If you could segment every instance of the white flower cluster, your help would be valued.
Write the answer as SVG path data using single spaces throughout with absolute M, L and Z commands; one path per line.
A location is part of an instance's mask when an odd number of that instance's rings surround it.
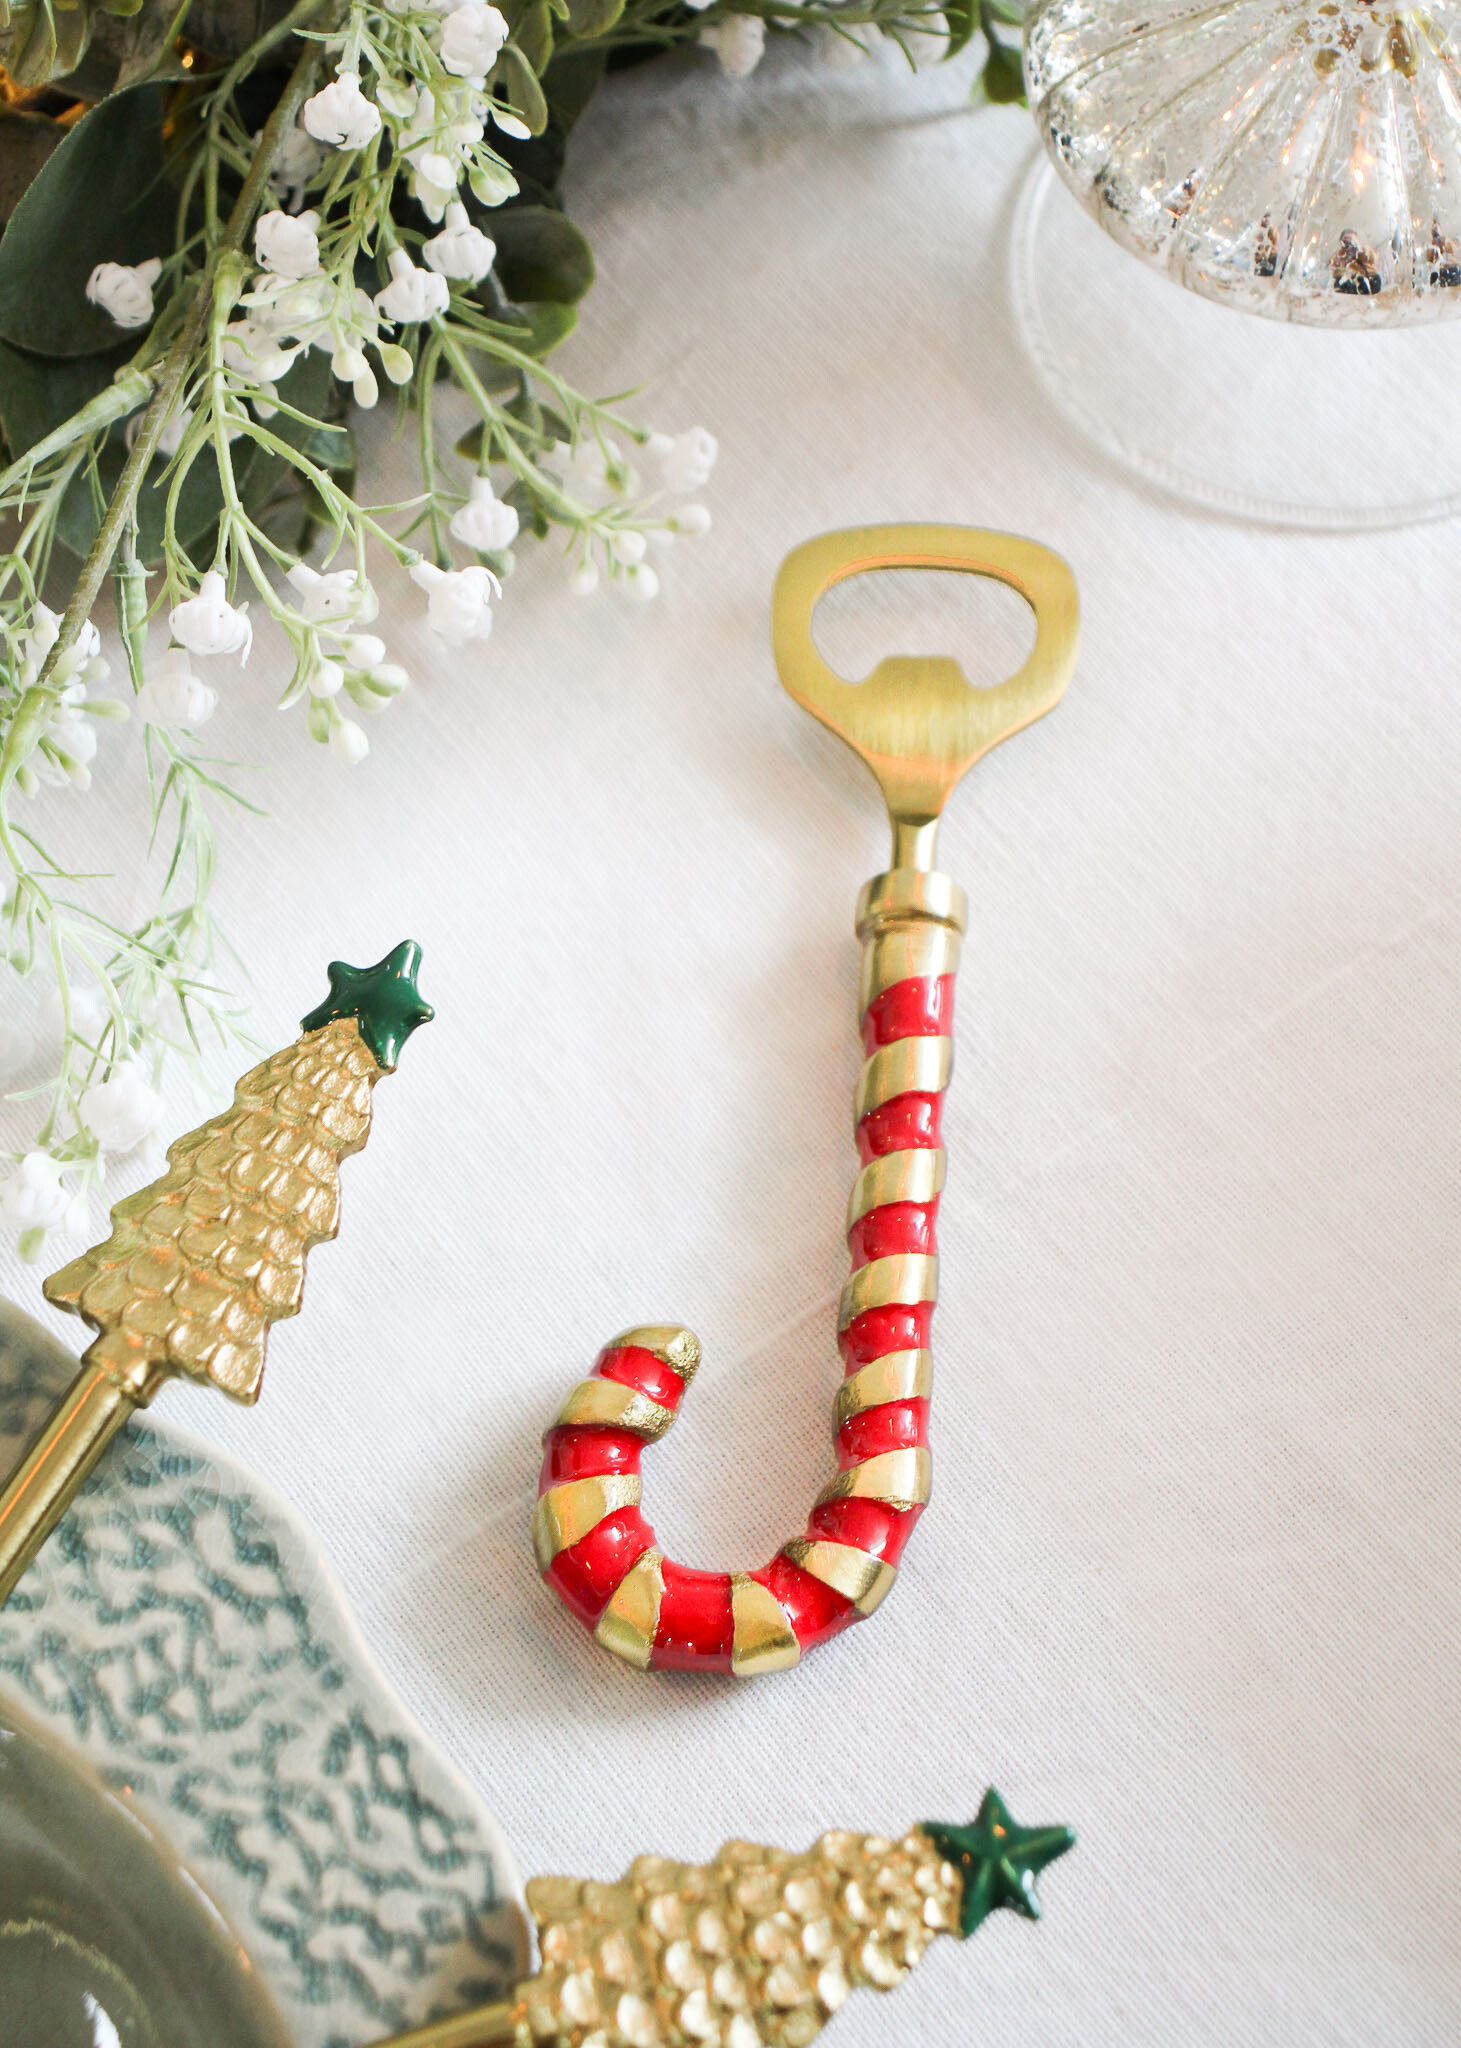
M 56 1229 L 76 1234 L 85 1228 L 89 1208 L 83 1192 L 65 1185 L 63 1163 L 43 1148 L 27 1152 L 0 1187 L 0 1224 L 17 1234 L 21 1257 L 28 1260 L 37 1257 L 47 1232 Z
M 305 694 L 310 734 L 351 766 L 367 756 L 370 743 L 362 727 L 342 712 L 338 701 L 342 695 L 364 711 L 380 711 L 409 684 L 406 670 L 388 660 L 386 645 L 377 635 L 360 630 L 374 619 L 379 607 L 375 591 L 364 577 L 351 570 L 320 571 L 298 561 L 286 573 L 305 632 L 294 679 L 282 702 L 286 705 Z
M 12 682 L 17 696 L 35 692 L 24 725 L 25 743 L 20 747 L 16 781 L 23 792 L 33 796 L 42 784 L 88 790 L 98 743 L 97 720 L 126 719 L 127 707 L 114 700 L 90 696 L 91 687 L 107 680 L 111 669 L 102 654 L 99 630 L 89 620 L 49 673 L 44 688 L 36 689 L 45 663 L 60 636 L 61 618 L 41 601 L 34 603 L 12 659 Z
M 644 480 L 612 438 L 585 440 L 561 447 L 558 459 L 563 492 L 592 516 L 571 575 L 572 588 L 585 596 L 598 588 L 604 574 L 628 596 L 646 601 L 659 594 L 659 574 L 647 558 L 651 545 L 666 546 L 678 536 L 697 536 L 709 530 L 710 513 L 696 501 L 665 510 L 663 500 L 699 490 L 710 479 L 718 454 L 718 441 L 705 429 L 698 426 L 676 436 L 653 432 L 644 446 L 651 474 Z
M 0 1226 L 16 1234 L 22 1259 L 36 1257 L 48 1231 L 78 1234 L 88 1226 L 89 1208 L 85 1178 L 104 1179 L 107 1159 L 138 1152 L 144 1172 L 157 1172 L 163 1161 L 159 1134 L 166 1106 L 134 1057 L 114 1060 L 102 1078 L 90 1083 L 80 1094 L 79 1110 L 94 1150 L 88 1159 L 62 1158 L 42 1145 L 25 1154 L 0 1185 Z M 82 1185 L 69 1184 L 65 1176 L 81 1169 Z

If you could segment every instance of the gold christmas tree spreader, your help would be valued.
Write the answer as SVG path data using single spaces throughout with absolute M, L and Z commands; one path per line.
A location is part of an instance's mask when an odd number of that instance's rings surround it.
M 50 1302 L 79 1314 L 97 1334 L 56 1413 L 0 1495 L 0 1605 L 8 1596 L 111 1438 L 168 1378 L 181 1374 L 216 1386 L 236 1401 L 252 1404 L 259 1397 L 268 1327 L 300 1308 L 307 1252 L 338 1231 L 340 1160 L 363 1148 L 370 1129 L 373 1088 L 416 1026 L 433 1016 L 415 988 L 421 949 L 405 941 L 371 969 L 331 963 L 329 997 L 303 1020 L 300 1039 L 252 1069 L 238 1082 L 232 1106 L 171 1145 L 165 1174 L 114 1206 L 110 1237 L 48 1278 L 43 1289 Z
M 1069 1828 L 1021 1828 L 991 1787 L 968 1827 L 925 1823 L 896 1841 L 850 1833 L 828 1833 L 803 1855 L 736 1840 L 703 1867 L 642 1856 L 616 1884 L 544 1877 L 528 1882 L 527 1899 L 537 1927 L 541 1966 L 510 2001 L 426 2025 L 377 2048 L 806 2048 L 857 1985 L 888 1991 L 902 1981 L 940 1931 L 967 1937 L 998 1906 L 1038 1918 L 1037 1874 L 1074 1844 Z

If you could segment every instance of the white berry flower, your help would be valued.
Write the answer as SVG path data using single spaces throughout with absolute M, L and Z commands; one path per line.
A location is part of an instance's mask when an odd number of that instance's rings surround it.
M 311 696 L 320 700 L 338 695 L 344 683 L 344 669 L 338 661 L 328 659 L 317 652 L 304 668 L 303 675 L 305 686 Z
M 660 584 L 656 571 L 646 563 L 638 563 L 625 568 L 617 580 L 626 594 L 637 601 L 649 601 L 658 595 Z
M 444 69 L 455 76 L 481 81 L 492 67 L 509 33 L 507 21 L 498 8 L 484 0 L 463 0 L 463 4 L 454 7 L 442 19 L 439 49 Z
M 292 210 L 302 198 L 306 186 L 319 170 L 326 153 L 298 119 L 287 133 L 277 153 L 268 180 L 269 188 L 284 198 L 288 209 Z M 252 137 L 256 148 L 261 139 L 261 131 Z
M 113 1066 L 108 1078 L 85 1089 L 80 1098 L 81 1117 L 104 1151 L 122 1153 L 130 1151 L 157 1130 L 165 1113 L 162 1098 L 146 1081 L 134 1061 L 121 1060 Z
M 431 221 L 440 221 L 446 208 L 456 195 L 461 166 L 444 152 L 422 149 L 414 152 L 411 157 L 412 173 L 410 183 L 411 194 Z
M 671 531 L 689 536 L 698 536 L 708 531 L 711 525 L 711 515 L 707 507 L 697 502 L 677 509 L 669 523 Z
M 196 595 L 173 607 L 169 616 L 169 626 L 174 638 L 186 649 L 200 655 L 238 653 L 246 662 L 251 645 L 252 633 L 246 605 L 236 607 L 228 604 L 224 576 L 217 569 L 206 572 Z
M 86 286 L 86 297 L 108 314 L 118 326 L 129 329 L 148 325 L 154 316 L 153 287 L 161 273 L 161 260 L 150 258 L 135 266 L 105 262 L 93 268 Z
M 192 671 L 186 648 L 171 645 L 166 651 L 157 667 L 149 670 L 137 697 L 138 710 L 147 723 L 168 728 L 196 728 L 212 716 L 217 700 L 216 692 Z
M 600 580 L 600 572 L 596 562 L 590 557 L 586 556 L 574 569 L 570 578 L 570 587 L 575 594 L 581 596 L 591 596 L 598 588 Z
M 75 1196 L 64 1186 L 62 1164 L 40 1149 L 28 1152 L 0 1187 L 0 1223 L 19 1234 L 22 1257 L 34 1257 L 47 1230 L 72 1227 L 85 1218 L 85 1197 Z
M 78 681 L 63 687 L 52 702 L 36 734 L 33 748 L 24 764 L 30 775 L 32 793 L 36 782 L 59 788 L 69 784 L 83 791 L 91 787 L 90 764 L 97 752 L 98 734 L 90 712 L 99 708 L 87 704 L 85 684 Z
M 346 621 L 365 623 L 374 618 L 378 610 L 378 599 L 373 587 L 352 569 L 321 573 L 304 562 L 297 562 L 288 570 L 287 579 L 297 594 L 299 611 L 306 621 L 312 624 Z
M 314 275 L 320 268 L 317 213 L 310 211 L 292 216 L 277 209 L 260 216 L 254 228 L 255 253 L 262 268 L 289 279 L 302 279 Z
M 497 499 L 489 476 L 479 475 L 472 479 L 470 500 L 451 517 L 448 530 L 453 539 L 481 553 L 498 553 L 511 545 L 520 530 L 517 510 Z
M 489 636 L 492 627 L 491 598 L 501 592 L 496 578 L 483 566 L 475 565 L 462 570 L 446 571 L 426 560 L 415 565 L 410 572 L 413 581 L 428 594 L 428 625 L 449 647 L 460 647 Z
M 332 751 L 348 765 L 357 765 L 370 751 L 368 738 L 362 726 L 347 717 L 336 717 L 331 724 L 328 743 Z
M 647 449 L 657 468 L 663 488 L 672 491 L 693 491 L 702 488 L 708 482 L 718 457 L 719 445 L 715 437 L 702 427 L 694 427 L 674 437 L 659 433 L 651 435 Z
M 249 317 L 231 323 L 225 328 L 222 340 L 222 354 L 225 367 L 252 389 L 271 391 L 301 353 L 299 349 L 283 347 L 264 324 Z
M 632 496 L 637 489 L 639 480 L 633 468 L 628 464 L 618 443 L 610 437 L 590 437 L 571 447 L 563 442 L 557 445 L 555 456 L 562 464 L 562 481 L 566 493 L 591 507 L 598 507 L 615 497 Z
M 343 70 L 328 84 L 306 101 L 302 113 L 303 124 L 309 135 L 321 142 L 344 150 L 358 150 L 374 140 L 381 130 L 382 122 L 379 109 L 361 92 L 358 73 Z
M 378 382 L 362 349 L 348 341 L 343 346 L 336 348 L 331 357 L 331 371 L 336 378 L 350 385 L 356 402 L 364 409 L 370 409 L 377 403 L 379 395 Z
M 647 540 L 642 532 L 632 528 L 625 528 L 614 532 L 609 543 L 611 554 L 616 561 L 629 567 L 642 562 L 647 551 Z
M 398 248 L 390 252 L 391 283 L 375 296 L 375 307 L 387 318 L 399 324 L 408 324 L 427 320 L 448 309 L 450 293 L 446 278 L 433 271 L 414 266 L 405 251 Z
M 491 269 L 496 255 L 495 242 L 470 222 L 465 206 L 455 199 L 447 205 L 444 230 L 425 243 L 422 252 L 426 263 L 431 269 L 447 277 L 474 283 L 481 281 Z
M 369 633 L 347 635 L 340 643 L 340 657 L 350 669 L 368 670 L 386 661 L 387 654 L 386 644 L 379 636 Z
M 732 13 L 701 29 L 698 39 L 701 45 L 714 50 L 726 75 L 738 78 L 747 76 L 757 67 L 764 53 L 766 33 L 765 21 L 759 16 Z

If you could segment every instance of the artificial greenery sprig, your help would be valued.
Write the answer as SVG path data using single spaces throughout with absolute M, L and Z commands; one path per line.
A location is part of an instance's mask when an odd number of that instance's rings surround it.
M 49 0 L 12 1 L 0 53 L 29 95 L 0 83 L 0 160 L 19 141 L 43 157 L 0 241 L 0 523 L 0 846 L 8 995 L 45 982 L 40 1045 L 0 1007 L 0 1079 L 31 1123 L 0 1203 L 28 1256 L 52 1229 L 74 1227 L 109 1158 L 156 1142 L 165 1067 L 238 1028 L 237 969 L 209 908 L 221 820 L 246 798 L 197 738 L 217 699 L 210 665 L 243 659 L 265 619 L 293 656 L 281 704 L 302 707 L 307 732 L 348 764 L 369 751 L 359 713 L 381 711 L 409 681 L 374 631 L 380 576 L 405 573 L 424 593 L 428 625 L 451 648 L 485 639 L 521 533 L 562 537 L 571 586 L 654 596 L 656 545 L 709 527 L 698 499 L 717 449 L 703 428 L 667 436 L 578 391 L 545 360 L 572 327 L 593 263 L 555 190 L 568 129 L 614 53 L 700 41 L 733 73 L 753 68 L 770 29 L 814 36 L 855 56 L 883 34 L 907 48 L 959 47 L 983 24 L 995 66 L 1014 10 L 1001 0 L 937 15 L 923 0 L 689 0 L 318 0 L 273 0 L 260 23 L 251 0 L 143 0 L 138 10 L 84 0 L 61 21 Z M 15 808 L 41 791 L 87 787 L 101 727 L 131 714 L 142 724 L 157 885 L 151 909 L 131 926 L 108 914 L 105 879 L 74 873 Z M 415 414 L 421 491 L 404 505 L 373 506 L 357 487 L 351 417 L 386 386 Z M 128 688 L 113 695 L 95 613 L 110 578 Z M 467 398 L 474 425 L 444 445 L 438 395 L 448 383 Z

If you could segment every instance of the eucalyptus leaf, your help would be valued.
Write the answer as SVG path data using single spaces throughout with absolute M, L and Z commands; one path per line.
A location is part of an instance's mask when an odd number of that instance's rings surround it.
M 131 265 L 172 250 L 173 204 L 164 179 L 161 126 L 164 92 L 160 86 L 148 83 L 114 95 L 85 114 L 49 157 L 22 197 L 0 241 L 0 339 L 32 352 L 63 357 L 94 355 L 108 350 L 126 335 L 106 313 L 86 300 L 85 287 L 95 265 L 108 260 Z
M 521 345 L 525 352 L 538 359 L 544 358 L 562 343 L 576 328 L 578 317 L 575 307 L 560 301 L 540 300 L 521 305 L 515 310 L 526 318 L 529 339 Z
M 985 98 L 992 104 L 1024 104 L 1025 90 L 1021 57 L 1018 50 L 1005 47 L 991 41 L 981 80 Z
M 527 0 L 512 28 L 513 41 L 536 75 L 541 74 L 551 58 L 554 41 L 553 18 L 546 0 Z
M 943 10 L 948 28 L 948 38 L 943 55 L 946 61 L 958 55 L 968 45 L 980 23 L 977 0 L 952 0 Z
M 41 114 L 4 107 L 0 109 L 0 221 L 8 221 L 22 197 L 44 164 L 63 139 L 66 131 L 59 122 Z
M 515 302 L 550 301 L 564 305 L 576 304 L 586 293 L 594 280 L 594 264 L 590 247 L 579 229 L 562 213 L 547 206 L 523 205 L 500 209 L 491 218 L 490 229 L 497 248 L 495 275 L 504 292 Z
M 584 39 L 598 38 L 617 24 L 624 12 L 625 0 L 567 0 L 569 25 L 574 35 Z

